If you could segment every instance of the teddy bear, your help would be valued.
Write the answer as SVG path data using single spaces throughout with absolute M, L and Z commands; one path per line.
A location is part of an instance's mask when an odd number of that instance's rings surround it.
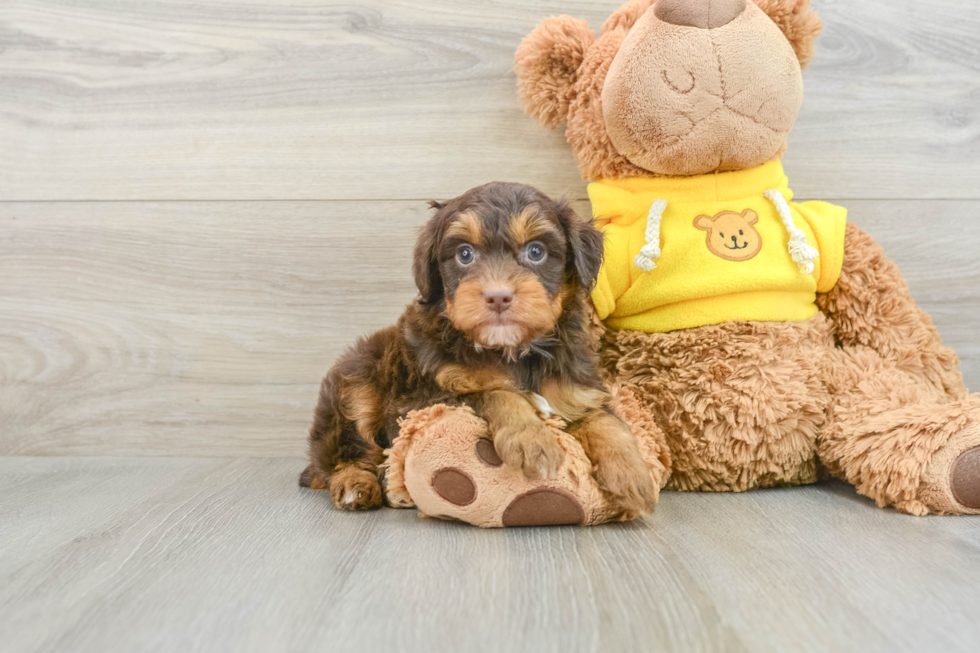
M 980 513 L 980 399 L 965 388 L 955 352 L 943 346 L 929 316 L 917 307 L 899 271 L 869 235 L 848 221 L 846 209 L 819 201 L 795 202 L 781 160 L 803 99 L 802 71 L 814 54 L 821 23 L 807 0 L 631 0 L 612 13 L 596 35 L 584 21 L 567 16 L 547 18 L 523 41 L 515 56 L 520 95 L 525 110 L 547 128 L 565 124 L 566 136 L 588 187 L 595 223 L 604 233 L 605 261 L 592 296 L 603 377 L 614 397 L 614 409 L 631 425 L 656 485 L 670 490 L 734 492 L 811 483 L 829 475 L 846 481 L 879 505 L 915 515 Z M 410 505 L 416 496 L 422 513 L 487 526 L 570 523 L 594 524 L 613 519 L 589 476 L 589 461 L 556 421 L 550 421 L 569 459 L 553 479 L 531 483 L 478 455 L 487 448 L 486 424 L 464 410 L 438 406 L 408 417 L 388 461 L 390 501 Z M 440 475 L 448 470 L 451 488 L 440 493 Z
M 965 388 L 954 352 L 943 346 L 929 316 L 917 307 L 899 271 L 869 235 L 848 221 L 845 209 L 822 202 L 795 202 L 781 160 L 803 99 L 802 71 L 813 56 L 821 22 L 806 0 L 632 0 L 613 12 L 596 35 L 583 20 L 562 16 L 545 19 L 520 45 L 515 62 L 523 108 L 546 128 L 566 124 L 566 136 L 588 187 L 595 223 L 604 232 L 605 262 L 591 300 L 606 329 L 600 349 L 605 382 L 638 398 L 652 412 L 659 444 L 670 454 L 666 489 L 685 491 L 737 491 L 811 483 L 827 475 L 843 479 L 879 505 L 912 514 L 980 514 L 980 399 Z

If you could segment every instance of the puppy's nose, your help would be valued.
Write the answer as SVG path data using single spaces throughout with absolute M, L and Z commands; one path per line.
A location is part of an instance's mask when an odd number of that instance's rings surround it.
M 732 237 L 731 235 L 731 239 L 737 244 L 737 237 L 733 235 Z
M 495 286 L 484 291 L 484 299 L 488 308 L 498 313 L 502 313 L 510 309 L 514 296 L 514 292 L 513 288 L 506 286 Z
M 657 0 L 654 6 L 655 15 L 661 20 L 668 23 L 680 26 L 696 27 L 702 29 L 715 29 L 727 25 L 740 15 L 746 9 L 746 0 Z

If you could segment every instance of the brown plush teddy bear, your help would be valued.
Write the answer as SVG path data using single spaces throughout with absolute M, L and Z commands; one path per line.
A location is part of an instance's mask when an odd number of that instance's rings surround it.
M 669 489 L 731 491 L 814 482 L 824 469 L 884 506 L 918 515 L 980 513 L 980 399 L 964 387 L 955 353 L 942 345 L 928 315 L 916 306 L 900 273 L 870 236 L 847 222 L 844 209 L 820 202 L 794 203 L 780 160 L 802 101 L 802 69 L 810 60 L 821 24 L 806 0 L 631 0 L 614 13 L 596 36 L 584 21 L 565 16 L 546 19 L 523 42 L 516 56 L 523 106 L 546 127 L 567 123 L 567 137 L 589 187 L 595 217 L 605 234 L 606 261 L 592 301 L 608 329 L 601 351 L 608 383 L 628 388 L 651 409 L 671 458 Z
M 846 221 L 846 210 L 821 202 L 795 203 L 780 158 L 802 102 L 802 69 L 810 60 L 821 24 L 805 0 L 632 0 L 613 13 L 596 36 L 584 21 L 566 16 L 547 18 L 523 42 L 515 59 L 524 108 L 547 127 L 567 123 L 567 136 L 588 186 L 596 222 L 605 235 L 605 261 L 592 301 L 606 328 L 600 351 L 605 378 L 617 400 L 616 409 L 632 426 L 656 484 L 677 490 L 734 491 L 814 482 L 825 471 L 849 482 L 879 504 L 917 515 L 980 513 L 980 398 L 965 389 L 954 352 L 944 347 L 929 317 L 916 307 L 899 272 L 869 235 Z M 389 459 L 389 501 L 408 505 L 414 498 L 424 513 L 488 526 L 540 523 L 597 523 L 613 518 L 585 472 L 591 466 L 572 438 L 561 438 L 569 459 L 556 478 L 529 484 L 515 471 L 487 463 L 478 453 L 486 425 L 467 412 L 439 407 L 410 416 Z

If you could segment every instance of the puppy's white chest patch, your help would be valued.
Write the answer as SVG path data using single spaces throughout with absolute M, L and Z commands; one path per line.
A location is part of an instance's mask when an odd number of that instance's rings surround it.
M 531 393 L 537 409 L 545 418 L 549 418 L 559 414 L 550 406 L 550 405 L 546 398 L 539 394 L 535 393 Z

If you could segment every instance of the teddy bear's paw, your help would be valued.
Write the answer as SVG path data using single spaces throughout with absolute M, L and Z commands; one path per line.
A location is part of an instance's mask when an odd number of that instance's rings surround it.
M 558 487 L 540 486 L 521 493 L 509 501 L 500 518 L 501 526 L 571 525 L 583 523 L 586 519 L 585 512 L 580 502 L 572 493 Z M 480 493 L 477 480 L 461 469 L 448 467 L 438 470 L 432 477 L 430 484 L 439 496 L 456 508 L 470 506 Z M 490 468 L 500 468 L 503 464 L 489 440 L 480 440 L 476 447 L 477 457 Z M 451 509 L 442 511 L 439 517 L 443 519 L 454 519 Z
M 972 510 L 980 510 L 980 446 L 976 446 L 960 454 L 954 461 L 950 469 L 951 491 L 958 503 Z
M 638 453 L 627 450 L 610 450 L 599 459 L 594 461 L 596 482 L 610 506 L 610 511 L 614 520 L 628 521 L 653 512 L 659 496 L 659 491 L 652 478 L 646 463 Z
M 526 478 L 533 480 L 545 479 L 553 477 L 565 459 L 565 451 L 559 444 L 556 436 L 543 422 L 521 424 L 517 427 L 501 429 L 494 434 L 494 448 L 504 463 L 514 468 L 522 470 Z
M 552 487 L 540 487 L 524 493 L 512 500 L 504 511 L 501 519 L 503 526 L 538 526 L 561 525 L 577 525 L 583 523 L 586 518 L 584 509 L 576 497 L 568 491 Z
M 349 511 L 367 510 L 380 507 L 382 503 L 382 490 L 376 473 L 351 465 L 342 467 L 334 472 L 330 478 L 329 485 L 330 494 L 335 506 L 340 510 Z
M 921 481 L 916 499 L 905 510 L 917 514 L 980 514 L 980 425 L 972 425 L 953 437 L 940 449 L 934 455 Z M 913 509 L 920 506 L 919 510 Z
M 416 479 L 412 473 L 408 478 L 421 513 L 445 520 L 460 520 L 486 527 L 502 526 L 576 525 L 588 522 L 590 514 L 583 503 L 588 497 L 563 467 L 552 481 L 528 481 L 520 470 L 507 466 L 496 450 L 492 441 L 484 436 L 462 450 L 456 450 L 454 456 L 445 460 L 450 465 L 436 466 L 423 479 Z

